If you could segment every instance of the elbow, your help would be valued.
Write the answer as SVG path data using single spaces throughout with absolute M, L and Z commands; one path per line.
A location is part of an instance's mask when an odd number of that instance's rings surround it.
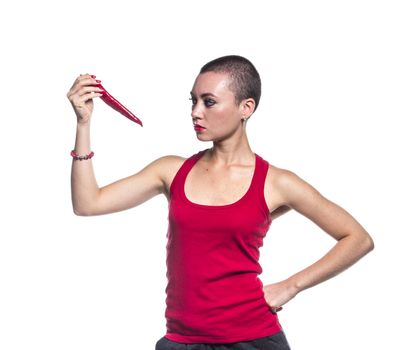
M 374 242 L 372 238 L 369 234 L 366 234 L 366 235 L 362 241 L 361 246 L 364 253 L 363 255 L 365 255 L 372 251 L 374 248 L 375 247 Z
M 368 248 L 367 252 L 372 252 L 370 251 L 374 250 L 375 245 L 373 240 L 369 235 L 368 238 Z
M 361 231 L 354 232 L 345 237 L 352 241 L 351 245 L 354 256 L 356 256 L 356 260 L 360 259 L 361 258 L 369 253 L 374 249 L 375 245 L 373 240 L 371 236 L 366 231 L 363 230 Z
M 73 213 L 77 216 L 90 216 L 94 215 L 91 211 L 87 211 L 87 210 L 81 208 L 73 207 Z
M 75 208 L 73 208 L 73 213 L 77 216 L 86 216 L 82 211 Z
M 86 216 L 84 215 L 79 211 L 75 210 L 74 210 L 73 211 L 76 216 Z
M 98 215 L 98 197 L 96 196 L 88 196 L 84 198 L 77 196 L 72 195 L 72 207 L 73 213 L 77 216 L 91 216 Z
M 77 216 L 91 216 L 96 215 L 97 209 L 96 202 L 94 201 L 88 201 L 72 200 L 72 205 L 73 213 Z

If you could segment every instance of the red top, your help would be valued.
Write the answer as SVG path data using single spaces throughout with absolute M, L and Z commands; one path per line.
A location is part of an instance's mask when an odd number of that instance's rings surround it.
M 185 195 L 184 185 L 187 175 L 196 162 L 205 153 L 206 149 L 186 159 L 174 177 L 170 189 L 168 240 L 167 245 L 167 268 L 166 307 L 167 332 L 165 337 L 173 341 L 185 343 L 227 343 L 251 340 L 275 334 L 282 329 L 275 314 L 271 310 L 264 298 L 263 285 L 258 276 L 262 271 L 259 261 L 259 250 L 271 223 L 270 213 L 264 198 L 264 185 L 269 163 L 255 153 L 255 168 L 251 184 L 245 195 L 234 203 L 218 206 L 204 205 L 191 202 Z

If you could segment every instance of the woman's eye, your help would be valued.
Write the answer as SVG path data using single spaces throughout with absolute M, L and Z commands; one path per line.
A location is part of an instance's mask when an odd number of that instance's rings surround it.
M 215 103 L 215 101 L 211 99 L 206 99 L 204 102 L 206 107 L 210 107 L 214 105 Z
M 204 104 L 206 107 L 210 107 L 214 105 L 216 102 L 213 100 L 208 98 L 204 100 Z M 193 106 L 195 106 L 197 103 L 197 99 L 193 97 L 189 98 L 190 101 L 191 99 L 192 105 Z

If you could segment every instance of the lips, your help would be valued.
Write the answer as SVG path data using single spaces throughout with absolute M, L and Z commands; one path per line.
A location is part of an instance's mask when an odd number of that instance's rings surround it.
M 195 130 L 202 130 L 206 128 L 198 124 L 195 124 L 194 126 Z

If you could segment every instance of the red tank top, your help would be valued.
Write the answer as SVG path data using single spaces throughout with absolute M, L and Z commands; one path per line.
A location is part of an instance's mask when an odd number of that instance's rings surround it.
M 275 334 L 282 329 L 276 314 L 272 313 L 264 298 L 263 285 L 258 276 L 262 271 L 259 261 L 259 250 L 271 223 L 270 213 L 264 198 L 264 185 L 269 163 L 255 153 L 255 169 L 249 189 L 242 198 L 231 204 L 216 206 L 198 204 L 190 201 L 186 196 L 184 190 L 185 179 L 190 170 L 206 151 L 206 149 L 186 159 L 176 174 L 170 186 L 169 221 L 167 236 L 167 254 L 166 321 L 167 332 L 165 337 L 173 341 L 184 343 L 227 343 L 251 340 Z

